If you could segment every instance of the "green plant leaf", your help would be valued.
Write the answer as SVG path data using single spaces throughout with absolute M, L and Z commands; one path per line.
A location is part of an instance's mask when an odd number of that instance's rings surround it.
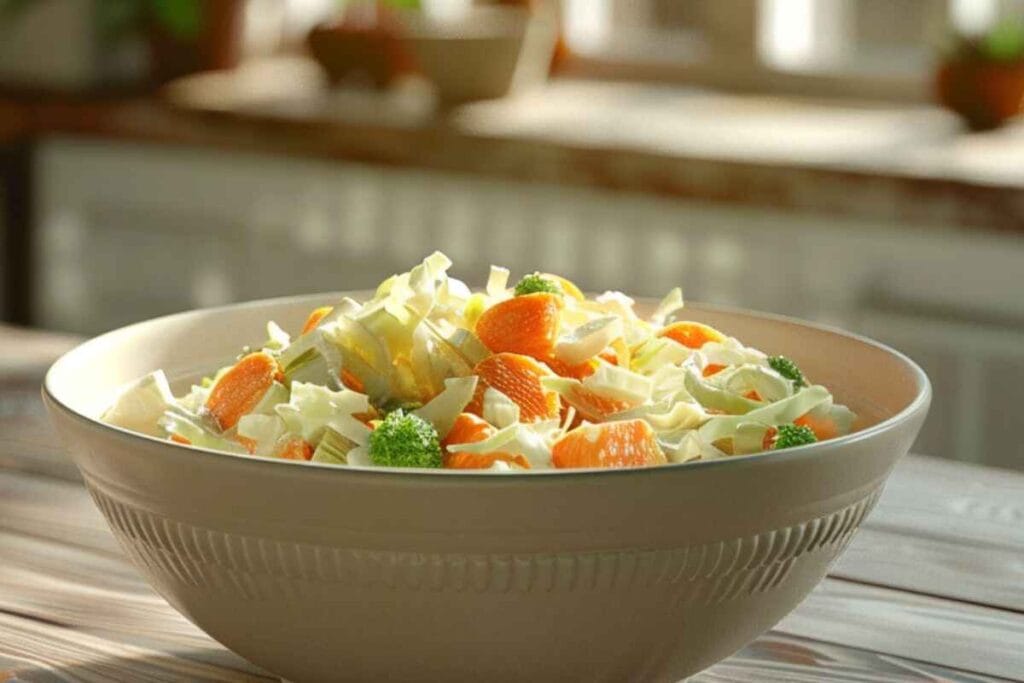
M 172 35 L 180 40 L 193 40 L 198 37 L 202 28 L 203 16 L 201 0 L 151 0 L 154 19 Z
M 983 55 L 987 58 L 996 61 L 1012 61 L 1024 59 L 1024 22 L 1014 21 L 1004 21 L 993 28 L 983 39 L 981 45 Z

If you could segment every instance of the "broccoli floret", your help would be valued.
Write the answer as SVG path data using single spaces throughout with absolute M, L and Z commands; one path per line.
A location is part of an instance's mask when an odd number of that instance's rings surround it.
M 808 385 L 802 372 L 796 364 L 790 359 L 784 356 L 772 356 L 768 358 L 769 366 L 777 372 L 783 377 L 793 381 L 796 387 L 804 387 Z
M 525 276 L 516 284 L 514 291 L 516 296 L 543 292 L 548 293 L 560 294 L 561 290 L 555 283 L 537 273 L 533 273 Z
M 406 413 L 400 409 L 392 412 L 379 424 L 369 437 L 369 454 L 372 461 L 378 466 L 438 468 L 442 466 L 442 456 L 437 432 L 431 424 L 416 415 Z
M 815 433 L 809 428 L 805 426 L 792 424 L 778 425 L 778 433 L 771 449 L 776 450 L 815 443 L 817 440 Z

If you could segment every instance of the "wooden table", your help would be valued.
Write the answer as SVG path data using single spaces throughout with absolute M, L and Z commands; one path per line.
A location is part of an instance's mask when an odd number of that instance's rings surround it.
M 780 625 L 729 659 L 690 679 L 704 683 L 732 681 L 959 681 L 1024 680 L 1024 475 L 910 455 L 899 464 L 878 506 L 828 578 Z M 73 340 L 0 328 L 0 681 L 266 681 L 275 679 L 219 645 L 178 614 L 145 583 L 123 555 L 49 429 L 38 398 L 39 379 L 47 361 Z

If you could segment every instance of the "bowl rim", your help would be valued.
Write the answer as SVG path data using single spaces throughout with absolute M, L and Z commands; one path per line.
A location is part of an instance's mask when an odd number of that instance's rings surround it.
M 107 339 L 149 325 L 209 313 L 262 307 L 271 304 L 297 304 L 372 293 L 372 290 L 343 290 L 274 297 L 189 310 L 148 319 L 119 327 L 89 339 L 61 355 L 47 370 L 41 389 L 44 402 L 94 431 L 104 432 L 123 441 L 127 446 L 140 441 L 173 449 L 183 458 L 206 458 L 212 456 L 230 459 L 241 466 L 309 468 L 334 472 L 331 476 L 363 477 L 370 476 L 422 481 L 426 478 L 453 477 L 500 482 L 519 481 L 541 477 L 596 477 L 649 476 L 659 472 L 697 471 L 709 468 L 750 466 L 757 463 L 790 462 L 832 456 L 844 446 L 866 440 L 880 433 L 891 430 L 927 409 L 933 393 L 929 377 L 918 364 L 900 351 L 867 337 L 832 325 L 804 320 L 790 316 L 723 305 L 687 302 L 688 308 L 756 318 L 805 327 L 848 338 L 892 355 L 909 369 L 917 385 L 917 394 L 902 410 L 874 425 L 841 437 L 787 449 L 770 457 L 758 453 L 682 463 L 669 463 L 652 467 L 549 469 L 532 471 L 495 473 L 486 471 L 421 468 L 347 467 L 309 461 L 297 461 L 233 453 L 178 443 L 111 425 L 72 408 L 58 397 L 59 388 L 55 388 L 55 377 L 61 366 L 78 354 L 105 343 Z M 636 297 L 639 302 L 648 297 Z

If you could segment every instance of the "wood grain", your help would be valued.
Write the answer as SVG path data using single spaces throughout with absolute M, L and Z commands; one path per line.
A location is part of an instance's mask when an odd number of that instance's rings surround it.
M 1024 615 L 1011 611 L 988 608 L 886 588 L 869 586 L 827 577 L 794 612 L 777 625 L 776 629 L 782 632 L 942 665 L 977 673 L 1014 679 L 1024 674 Z
M 925 594 L 1024 612 L 1024 474 L 931 458 L 908 456 L 897 466 L 878 505 L 833 570 L 831 575 L 864 583 L 894 587 Z
M 65 478 L 78 479 L 78 474 L 48 422 L 40 396 L 40 386 L 46 369 L 52 361 L 81 341 L 78 337 L 60 334 L 44 333 L 0 324 L 0 468 L 40 472 Z
M 0 612 L 0 674 L 0 681 L 6 675 L 21 681 L 201 681 L 240 682 L 278 680 L 267 676 L 228 669 L 196 661 L 188 650 L 168 651 L 135 646 L 46 623 Z

